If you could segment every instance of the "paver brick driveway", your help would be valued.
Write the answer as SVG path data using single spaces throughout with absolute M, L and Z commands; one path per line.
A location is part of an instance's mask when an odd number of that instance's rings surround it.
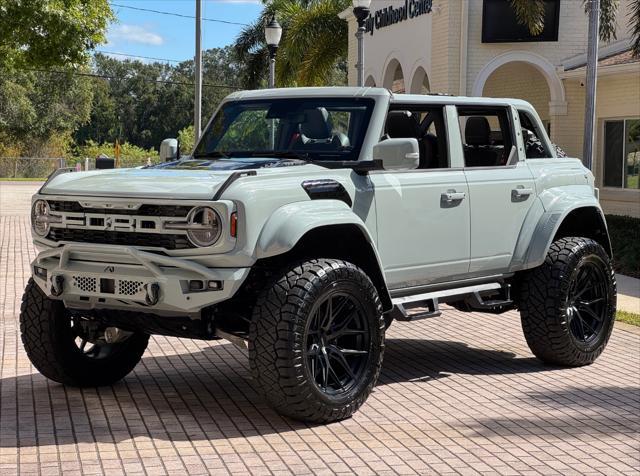
M 325 426 L 310 426 L 289 421 L 270 410 L 253 390 L 244 354 L 225 341 L 210 342 L 154 337 L 145 356 L 132 374 L 114 387 L 79 390 L 48 381 L 33 369 L 20 345 L 18 319 L 20 298 L 35 252 L 30 242 L 27 200 L 35 185 L 0 183 L 0 474 L 86 474 L 283 473 L 430 474 L 434 473 L 575 474 L 640 473 L 640 336 L 617 327 L 603 356 L 591 367 L 568 369 L 544 366 L 532 357 L 523 338 L 517 312 L 502 315 L 464 314 L 448 308 L 440 318 L 412 323 L 394 323 L 387 334 L 387 347 L 381 380 L 369 400 L 351 420 Z

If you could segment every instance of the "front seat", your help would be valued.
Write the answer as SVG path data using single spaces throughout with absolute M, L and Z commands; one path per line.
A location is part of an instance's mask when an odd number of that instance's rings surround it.
M 341 148 L 349 146 L 349 139 L 345 134 L 333 131 L 333 126 L 328 111 L 322 107 L 304 110 L 305 120 L 299 125 L 299 133 L 293 146 L 294 149 L 301 150 L 338 150 Z
M 390 111 L 387 117 L 385 127 L 386 135 L 390 138 L 413 138 L 417 139 L 419 147 L 419 164 L 418 168 L 428 168 L 428 159 L 421 129 L 416 117 L 409 111 Z
M 497 164 L 497 153 L 491 146 L 491 130 L 488 119 L 483 116 L 472 116 L 467 119 L 465 127 L 465 165 L 470 167 L 487 166 L 493 166 Z

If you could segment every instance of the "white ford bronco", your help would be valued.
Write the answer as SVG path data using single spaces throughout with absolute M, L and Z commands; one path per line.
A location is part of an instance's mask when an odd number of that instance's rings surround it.
M 364 403 L 376 383 L 383 360 L 385 330 L 392 322 L 438 317 L 441 302 L 461 310 L 499 313 L 518 308 L 526 341 L 534 354 L 544 362 L 568 366 L 589 365 L 604 350 L 612 330 L 616 304 L 616 290 L 607 228 L 591 172 L 577 159 L 561 157 L 532 106 L 521 100 L 455 97 L 439 95 L 398 95 L 376 88 L 305 88 L 238 92 L 226 97 L 189 157 L 170 157 L 160 165 L 129 169 L 54 173 L 32 199 L 32 232 L 38 252 L 23 299 L 20 319 L 23 343 L 31 361 L 42 374 L 55 381 L 76 386 L 110 385 L 128 374 L 140 360 L 152 334 L 201 339 L 226 339 L 247 347 L 254 385 L 279 413 L 306 421 L 329 422 L 349 417 Z

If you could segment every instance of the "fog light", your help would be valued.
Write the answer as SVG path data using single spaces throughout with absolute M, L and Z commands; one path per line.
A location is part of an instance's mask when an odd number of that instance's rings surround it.
M 223 287 L 223 282 L 221 281 L 208 281 L 208 289 L 213 290 L 221 290 Z
M 199 280 L 190 280 L 189 283 L 189 291 L 193 292 L 202 291 L 204 288 L 204 282 Z
M 47 278 L 47 269 L 42 267 L 34 266 L 34 274 L 39 278 L 46 280 Z

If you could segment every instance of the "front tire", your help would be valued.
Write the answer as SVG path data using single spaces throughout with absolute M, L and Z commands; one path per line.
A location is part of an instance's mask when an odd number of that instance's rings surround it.
M 381 368 L 384 348 L 384 322 L 381 303 L 375 287 L 365 273 L 353 264 L 336 259 L 318 259 L 297 264 L 287 269 L 260 294 L 254 309 L 250 327 L 249 354 L 251 371 L 258 388 L 272 407 L 285 416 L 304 421 L 326 423 L 348 418 L 364 403 L 375 385 Z
M 522 325 L 526 340 L 534 355 L 546 363 L 570 366 L 581 366 L 591 364 L 605 349 L 613 328 L 616 306 L 616 289 L 615 276 L 610 259 L 603 247 L 594 240 L 577 237 L 570 237 L 555 241 L 551 246 L 544 263 L 524 276 L 521 285 L 520 308 Z
M 140 333 L 133 333 L 120 342 L 108 343 L 96 331 L 88 335 L 94 324 L 71 314 L 64 306 L 62 302 L 49 299 L 31 278 L 23 295 L 20 317 L 20 328 L 23 345 L 30 360 L 40 373 L 50 379 L 63 384 L 81 387 L 92 387 L 110 385 L 126 376 L 138 363 L 147 347 L 149 335 Z

